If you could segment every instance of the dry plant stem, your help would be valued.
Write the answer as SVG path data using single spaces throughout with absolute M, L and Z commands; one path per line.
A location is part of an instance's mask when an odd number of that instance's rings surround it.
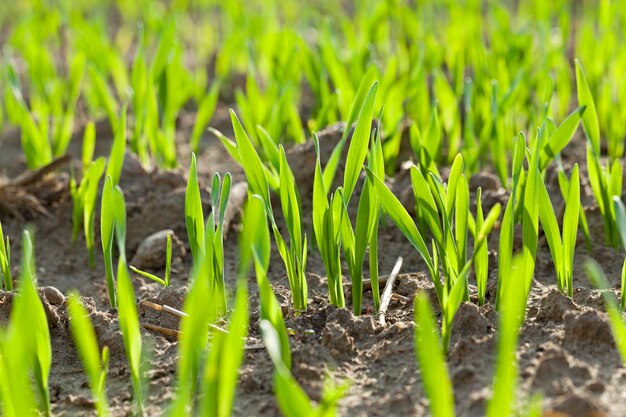
M 386 322 L 385 321 L 385 314 L 388 307 L 390 303 L 392 296 L 392 291 L 394 282 L 400 271 L 403 261 L 403 257 L 398 257 L 391 274 L 390 274 L 388 278 L 381 298 L 381 302 L 380 309 L 378 315 L 379 323 L 384 326 Z
M 52 161 L 48 164 L 34 171 L 27 171 L 12 180 L 9 181 L 8 185 L 18 187 L 23 187 L 34 184 L 43 178 L 47 174 L 52 172 L 71 160 L 71 155 L 64 155 Z
M 153 309 L 157 311 L 163 311 L 170 314 L 181 318 L 184 317 L 188 317 L 188 314 L 184 312 L 174 308 L 166 305 L 162 305 L 146 300 L 142 300 L 141 304 L 145 306 Z M 229 331 L 222 328 L 216 325 L 209 323 L 209 327 L 217 331 L 227 334 L 229 334 Z
M 45 179 L 46 175 L 52 172 L 69 161 L 72 156 L 66 155 L 52 161 L 51 163 L 34 171 L 27 171 L 13 179 L 8 179 L 0 176 L 0 212 L 4 211 L 19 219 L 23 219 L 21 211 L 26 210 L 32 214 L 37 213 L 48 216 L 49 214 L 42 203 L 29 187 L 34 186 Z
M 156 332 L 168 337 L 178 338 L 181 333 L 180 331 L 164 327 L 148 324 L 142 324 L 144 328 L 150 331 Z

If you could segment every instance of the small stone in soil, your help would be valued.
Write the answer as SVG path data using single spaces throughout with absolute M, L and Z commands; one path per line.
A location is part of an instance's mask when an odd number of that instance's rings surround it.
M 54 287 L 50 286 L 40 288 L 41 293 L 44 295 L 48 302 L 52 305 L 58 306 L 62 304 L 65 300 L 65 298 L 61 291 Z
M 167 237 L 168 234 L 172 235 L 172 257 L 184 255 L 184 246 L 172 230 L 166 229 L 157 232 L 149 236 L 141 242 L 134 256 L 131 261 L 131 265 L 135 266 L 136 268 L 157 270 L 165 268 L 166 259 Z

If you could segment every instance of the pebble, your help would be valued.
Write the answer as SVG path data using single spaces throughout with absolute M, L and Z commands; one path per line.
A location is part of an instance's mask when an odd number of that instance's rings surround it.
M 172 230 L 166 229 L 157 232 L 149 236 L 141 242 L 134 256 L 131 261 L 131 265 L 140 269 L 148 269 L 157 270 L 165 267 L 166 259 L 167 235 L 172 234 L 172 253 L 173 258 L 184 251 L 183 246 Z
M 41 288 L 40 290 L 50 304 L 56 306 L 61 305 L 65 301 L 65 297 L 60 290 L 54 287 L 50 286 L 46 286 Z

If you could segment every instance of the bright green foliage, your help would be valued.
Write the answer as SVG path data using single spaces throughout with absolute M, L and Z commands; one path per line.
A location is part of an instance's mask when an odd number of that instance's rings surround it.
M 31 369 L 31 358 L 23 354 L 30 336 L 26 336 L 23 332 L 14 331 L 14 324 L 7 329 L 0 330 L 0 379 L 3 381 L 10 381 L 10 383 L 4 383 L 0 385 L 0 410 L 4 416 L 11 417 L 37 417 L 41 415 L 37 410 L 37 404 L 31 383 L 30 373 Z
M 8 235 L 5 242 L 1 221 L 0 223 L 0 275 L 2 275 L 2 280 L 0 283 L 0 288 L 4 287 L 3 288 L 7 291 L 13 291 L 13 284 L 10 265 L 11 261 L 10 252 L 10 243 Z
M 363 105 L 366 101 L 367 97 L 371 93 L 375 83 L 375 79 L 377 75 L 375 66 L 370 66 L 362 78 L 358 88 L 350 105 L 349 112 L 345 120 L 345 127 L 342 136 L 333 151 L 323 171 L 324 178 L 324 182 L 329 187 L 333 184 L 336 172 L 344 147 L 347 142 L 352 125 L 357 119 L 363 109 Z M 340 66 L 337 62 L 335 72 L 340 72 Z M 329 53 L 328 57 L 332 56 Z
M 469 230 L 469 193 L 467 180 L 462 173 L 463 158 L 458 155 L 451 169 L 447 187 L 431 172 L 425 177 L 417 166 L 411 166 L 411 177 L 417 208 L 419 228 L 411 218 L 406 210 L 384 183 L 368 168 L 368 176 L 385 211 L 417 250 L 428 267 L 443 312 L 442 333 L 444 350 L 447 351 L 453 318 L 462 301 L 468 300 L 468 275 L 475 257 L 481 254 L 480 249 L 485 242 L 499 215 L 500 205 L 495 205 L 481 225 L 479 230 L 474 227 L 476 249 L 472 258 L 467 258 L 467 238 Z M 431 253 L 422 236 L 427 230 L 433 236 Z
M 485 301 L 485 296 L 487 284 L 488 274 L 489 255 L 488 250 L 488 243 L 485 239 L 483 244 L 480 244 L 481 239 L 476 239 L 475 235 L 474 246 L 474 264 L 478 294 L 478 304 L 483 305 Z M 476 215 L 474 231 L 482 229 L 485 222 L 482 205 L 482 190 L 479 186 L 476 193 Z
M 289 165 L 284 148 L 273 144 L 271 140 L 266 140 L 268 133 L 261 128 L 259 137 L 262 143 L 266 143 L 265 151 L 271 153 L 268 157 L 271 161 L 271 165 L 264 165 L 259 155 L 235 113 L 231 109 L 231 119 L 235 133 L 236 143 L 224 138 L 220 137 L 229 152 L 243 167 L 249 184 L 249 192 L 263 198 L 266 206 L 266 213 L 271 224 L 275 240 L 280 254 L 285 266 L 291 290 L 294 309 L 298 312 L 306 310 L 307 306 L 308 290 L 306 279 L 307 240 L 302 228 L 302 214 L 300 196 L 291 167 Z M 287 227 L 289 242 L 281 235 L 275 219 L 269 192 L 270 184 L 272 189 L 277 189 L 279 193 L 282 211 Z
M 223 237 L 224 219 L 231 188 L 231 177 L 229 173 L 225 174 L 223 181 L 217 173 L 212 178 L 211 198 L 212 200 L 212 210 L 206 223 L 205 229 L 204 260 L 207 264 L 207 277 L 211 294 L 211 298 L 216 303 L 218 312 L 221 316 L 226 313 L 226 294 L 224 276 L 224 250 Z
M 501 292 L 503 299 L 501 306 L 498 331 L 498 346 L 493 387 L 493 395 L 488 403 L 486 416 L 491 417 L 512 416 L 517 388 L 518 367 L 516 354 L 520 328 L 524 320 L 527 297 L 524 278 L 525 270 L 525 261 L 523 257 L 515 257 L 511 263 L 511 268 L 506 273 L 509 279 L 503 282 L 504 287 Z
M 355 115 L 356 125 L 347 154 L 343 187 L 339 187 L 329 195 L 338 159 L 349 127 L 345 128 L 343 137 L 334 150 L 323 172 L 321 167 L 319 147 L 319 139 L 314 135 L 317 156 L 313 190 L 313 223 L 316 241 L 326 269 L 331 303 L 342 308 L 345 304 L 343 291 L 340 258 L 340 252 L 342 245 L 352 282 L 353 308 L 355 315 L 361 315 L 363 284 L 362 266 L 368 242 L 377 231 L 379 207 L 375 200 L 370 195 L 370 185 L 366 182 L 361 194 L 355 228 L 351 223 L 347 208 L 361 172 L 370 141 L 375 99 L 379 83 L 373 82 L 366 96 L 363 92 L 366 87 L 363 83 L 370 78 L 366 76 L 363 80 L 351 109 L 351 114 Z M 384 172 L 384 163 L 381 158 L 382 150 L 380 146 L 369 163 L 379 174 Z M 377 278 L 377 262 L 372 265 L 375 281 Z M 379 302 L 378 294 L 375 294 L 375 303 Z M 376 241 L 373 249 L 376 251 Z
M 626 248 L 626 209 L 620 198 L 614 195 L 613 200 L 614 208 L 616 215 L 616 220 L 619 234 L 621 242 L 623 247 Z M 626 258 L 625 258 L 622 270 L 621 285 L 620 308 L 622 312 L 626 311 Z
M 86 93 L 91 95 L 91 100 L 93 108 L 98 108 L 104 110 L 109 120 L 110 127 L 115 128 L 118 124 L 118 118 L 116 114 L 118 109 L 118 103 L 110 89 L 101 71 L 100 71 L 93 65 L 88 65 L 87 70 L 88 78 L 90 82 L 91 90 Z
M 95 125 L 93 121 L 89 121 L 85 128 L 83 137 L 82 152 L 81 154 L 82 168 L 84 171 L 90 165 L 93 159 L 93 154 L 94 154 L 96 138 Z
M 366 249 L 366 240 L 369 254 L 369 265 L 370 281 L 372 285 L 372 292 L 374 303 L 375 311 L 379 311 L 380 303 L 379 276 L 378 261 L 378 229 L 380 217 L 381 207 L 377 194 L 373 191 L 373 186 L 370 180 L 368 179 L 362 193 L 361 199 L 365 205 L 364 199 L 369 195 L 368 210 L 368 216 L 367 239 L 362 238 L 361 229 L 357 230 L 356 254 L 363 253 Z M 382 143 L 380 129 L 378 129 L 373 144 L 368 165 L 371 171 L 380 178 L 384 177 L 385 173 L 385 167 Z M 359 210 L 357 213 L 357 224 L 362 224 L 359 221 Z M 362 205 L 360 200 L 359 207 Z
M 21 354 L 32 355 L 32 361 L 33 371 L 45 414 L 50 416 L 50 397 L 48 387 L 48 382 L 52 358 L 52 351 L 46 314 L 36 289 L 36 272 L 34 250 L 34 245 L 29 231 L 25 230 L 22 236 L 22 257 L 20 283 L 20 290 L 16 298 L 11 320 L 19 330 L 30 329 L 32 338 L 26 346 L 26 351 Z
M 501 293 L 506 276 L 504 272 L 510 270 L 513 254 L 514 228 L 514 218 L 517 202 L 521 197 L 523 187 L 520 186 L 520 178 L 522 178 L 523 169 L 522 165 L 525 157 L 526 143 L 524 135 L 520 133 L 516 139 L 515 149 L 512 166 L 512 181 L 511 194 L 505 208 L 500 227 L 498 258 L 498 282 L 496 298 L 496 307 L 498 307 L 502 297 Z
M 228 333 L 213 331 L 212 341 L 204 371 L 202 382 L 203 386 L 203 396 L 200 414 L 226 417 L 231 415 L 239 373 L 239 368 L 243 360 L 244 346 L 248 328 L 248 295 L 247 284 L 243 275 L 238 280 L 238 286 L 234 309 L 229 319 Z
M 216 108 L 220 87 L 220 82 L 218 81 L 212 84 L 210 89 L 199 103 L 198 110 L 190 141 L 192 151 L 197 154 L 199 145 L 202 134 L 210 121 Z
M 430 120 L 422 136 L 416 125 L 412 141 L 412 146 L 421 167 L 427 170 L 438 174 L 437 167 L 437 163 L 441 157 L 442 134 L 438 114 L 437 107 L 433 106 Z
M 581 119 L 583 117 L 586 107 L 582 106 L 573 111 L 554 131 L 544 143 L 541 149 L 541 154 L 539 164 L 540 171 L 543 172 L 550 162 L 565 148 L 572 138 L 577 129 Z
M 360 315 L 361 311 L 363 292 L 363 280 L 362 267 L 368 244 L 377 231 L 379 212 L 379 205 L 376 200 L 376 196 L 371 196 L 371 184 L 367 180 L 363 186 L 357 211 L 356 224 L 353 229 L 348 213 L 348 205 L 357 180 L 360 175 L 370 139 L 373 114 L 373 106 L 378 86 L 377 81 L 372 86 L 361 107 L 346 159 L 346 166 L 344 176 L 344 188 L 336 190 L 342 195 L 343 205 L 343 211 L 341 217 L 341 238 L 348 269 L 352 283 L 352 294 L 353 310 L 356 315 Z M 382 156 L 382 148 L 380 144 L 380 125 L 376 132 L 376 138 L 371 140 L 370 168 L 375 169 L 377 173 L 384 176 L 384 160 Z M 378 287 L 374 295 L 375 307 L 378 310 L 379 302 Z M 377 264 L 373 264 L 374 274 L 374 281 L 377 281 Z M 377 242 L 373 242 L 375 251 Z
M 125 248 L 126 240 L 126 206 L 123 192 L 119 185 L 116 185 L 113 192 L 114 215 L 115 219 L 115 235 L 119 256 L 121 258 L 126 259 L 126 252 Z
M 578 165 L 575 163 L 569 182 L 569 187 L 563 220 L 562 237 L 560 233 L 559 228 L 549 195 L 542 178 L 538 179 L 538 194 L 539 216 L 551 253 L 557 275 L 557 283 L 560 291 L 572 297 L 573 293 L 573 262 L 576 243 L 580 205 L 580 187 Z
M 88 378 L 89 383 L 99 417 L 105 417 L 110 415 L 106 395 L 106 375 L 108 370 L 109 351 L 107 345 L 100 351 L 94 329 L 90 321 L 88 313 L 83 306 L 78 293 L 71 293 L 68 298 L 68 309 L 70 320 L 70 328 L 72 332 L 74 343 L 76 346 L 82 363 Z
M 249 245 L 254 259 L 255 272 L 261 300 L 260 311 L 261 320 L 266 320 L 270 323 L 277 333 L 280 343 L 282 361 L 289 370 L 291 367 L 291 354 L 287 330 L 280 305 L 270 285 L 267 273 L 269 267 L 270 253 L 271 248 L 270 243 L 269 231 L 266 225 L 262 222 L 254 221 L 254 219 L 264 218 L 266 214 L 264 203 L 259 196 L 252 196 L 248 202 L 245 221 L 249 231 L 246 236 L 250 237 L 242 241 L 242 244 Z
M 78 187 L 73 177 L 70 183 L 70 187 L 73 203 L 73 223 L 72 240 L 76 241 L 82 223 L 86 245 L 88 252 L 90 267 L 95 268 L 94 254 L 95 238 L 95 208 L 100 179 L 104 172 L 106 161 L 105 157 L 101 157 L 90 163 L 84 170 L 82 179 Z
M 626 323 L 615 296 L 609 288 L 609 283 L 600 265 L 596 261 L 589 259 L 585 264 L 585 269 L 589 279 L 595 287 L 602 291 L 602 295 L 604 299 L 605 306 L 609 317 L 609 321 L 615 342 L 622 359 L 622 363 L 626 364 Z
M 528 158 L 528 170 L 525 179 L 523 194 L 522 227 L 522 238 L 523 274 L 526 285 L 526 295 L 530 293 L 535 266 L 538 241 L 539 203 L 539 191 L 541 178 L 539 170 L 539 149 L 541 149 L 542 137 L 543 131 L 539 128 L 531 154 Z
M 212 300 L 217 304 L 217 312 L 222 315 L 226 313 L 226 298 L 224 282 L 224 267 L 223 236 L 224 218 L 231 188 L 231 174 L 226 174 L 223 181 L 217 173 L 212 178 L 211 196 L 212 202 L 212 210 L 205 225 L 197 175 L 195 155 L 192 154 L 192 159 L 185 197 L 185 220 L 189 242 L 194 260 L 194 268 L 198 269 L 198 261 L 207 263 L 203 279 L 207 279 Z
M 103 188 L 101 206 L 101 240 L 104 259 L 107 287 L 110 304 L 111 308 L 117 308 L 115 285 L 115 279 L 113 269 L 113 247 L 115 227 L 115 207 L 113 183 L 111 177 L 107 175 Z
M 197 174 L 196 161 L 195 153 L 192 157 L 185 197 L 185 221 L 188 239 L 194 261 L 195 265 L 202 256 L 205 238 L 204 237 L 204 218 Z
M 543 130 L 539 129 L 532 151 L 527 153 L 525 138 L 523 134 L 519 134 L 516 142 L 512 168 L 512 192 L 506 207 L 501 224 L 499 243 L 498 276 L 498 284 L 496 298 L 496 309 L 500 308 L 504 283 L 508 278 L 505 273 L 510 269 L 513 256 L 514 227 L 517 210 L 521 210 L 522 238 L 523 275 L 527 294 L 530 292 L 534 271 L 538 240 L 539 206 L 541 176 L 539 172 L 539 150 L 541 147 Z M 523 161 L 526 156 L 528 161 L 528 171 L 523 170 Z
M 276 243 L 286 268 L 292 295 L 293 304 L 296 311 L 304 311 L 307 307 L 308 290 L 306 281 L 307 239 L 302 230 L 302 213 L 300 197 L 293 173 L 288 163 L 284 149 L 281 145 L 279 166 L 280 180 L 280 187 L 279 191 L 282 210 L 288 232 L 290 245 L 284 240 L 276 224 L 274 217 L 270 215 L 270 219 Z M 271 201 L 266 204 L 271 205 Z
M 338 307 L 345 307 L 345 298 L 342 285 L 342 280 L 340 256 L 341 244 L 341 224 L 345 208 L 340 190 L 329 195 L 325 183 L 324 176 L 322 172 L 319 151 L 319 141 L 314 134 L 317 155 L 313 189 L 312 206 L 313 227 L 318 248 L 324 264 L 327 276 L 330 303 Z
M 269 195 L 269 182 L 266 174 L 266 170 L 255 148 L 239 120 L 231 108 L 230 113 L 240 161 L 245 172 L 250 193 L 260 195 L 268 205 L 270 200 Z
M 316 407 L 308 397 L 306 393 L 292 376 L 288 366 L 283 361 L 284 354 L 282 351 L 283 348 L 279 334 L 270 321 L 266 320 L 262 320 L 260 325 L 265 345 L 267 350 L 274 365 L 274 390 L 280 410 L 285 417 L 332 417 L 336 416 L 336 405 L 343 396 L 348 388 L 348 384 L 343 384 L 338 386 L 331 383 L 325 383 L 324 390 L 321 403 Z
M 47 121 L 51 110 L 48 102 L 42 99 L 33 101 L 29 108 L 22 95 L 21 88 L 14 64 L 11 62 L 6 63 L 6 80 L 7 84 L 4 90 L 4 100 L 9 120 L 14 124 L 19 126 L 21 131 L 21 143 L 27 166 L 31 169 L 39 168 L 52 161 L 53 157 L 52 143 L 49 140 L 49 127 Z
M 126 107 L 124 106 L 121 112 L 120 118 L 115 130 L 115 134 L 107 166 L 106 177 L 110 176 L 114 185 L 118 185 L 122 171 L 126 145 Z
M 118 305 L 120 329 L 122 333 L 125 351 L 131 375 L 133 390 L 133 399 L 135 404 L 136 414 L 142 415 L 144 408 L 144 394 L 142 391 L 142 342 L 141 331 L 139 325 L 137 309 L 134 291 L 128 272 L 125 257 L 120 257 L 118 264 L 117 274 L 118 286 Z
M 20 291 L 15 294 L 8 329 L 0 331 L 0 373 L 3 383 L 0 389 L 0 405 L 4 415 L 17 417 L 41 415 L 34 410 L 39 409 L 46 416 L 50 416 L 50 398 L 48 382 L 52 358 L 52 352 L 47 317 L 36 288 L 35 267 L 33 245 L 30 232 L 25 230 L 22 237 L 22 261 L 19 285 Z M 37 394 L 33 391 L 29 375 L 33 375 Z
M 356 124 L 356 127 L 351 140 L 346 159 L 346 163 L 343 186 L 344 190 L 344 200 L 347 204 L 350 200 L 362 168 L 363 163 L 367 154 L 368 145 L 370 141 L 370 134 L 374 108 L 374 104 L 379 83 L 375 82 L 370 89 L 360 109 Z
M 203 369 L 203 360 L 209 332 L 208 323 L 213 323 L 217 315 L 214 303 L 206 303 L 210 296 L 208 285 L 208 281 L 201 278 L 206 274 L 207 263 L 198 260 L 194 265 L 192 283 L 183 308 L 187 315 L 182 318 L 180 326 L 181 336 L 179 341 L 178 350 L 176 398 L 172 406 L 171 417 L 183 417 L 188 415 L 187 407 L 192 401 L 197 389 L 197 380 Z
M 370 280 L 372 284 L 375 312 L 380 308 L 380 293 L 378 285 L 378 226 L 380 214 L 380 203 L 376 194 L 373 190 L 371 182 L 368 178 L 363 184 L 357 210 L 356 223 L 354 229 L 348 214 L 347 203 L 344 196 L 343 210 L 341 220 L 341 238 L 345 257 L 352 284 L 352 298 L 354 315 L 361 315 L 363 292 L 363 276 L 362 269 L 368 246 L 370 253 Z M 384 177 L 385 173 L 384 160 L 381 141 L 380 129 L 376 129 L 376 135 L 372 136 L 370 157 L 368 164 L 369 169 L 377 175 Z M 338 188 L 338 192 L 344 191 Z
M 622 189 L 622 168 L 618 160 L 612 158 L 604 165 L 601 160 L 601 143 L 599 123 L 594 99 L 581 64 L 576 60 L 576 80 L 579 104 L 587 108 L 582 118 L 584 130 L 587 138 L 587 166 L 589 181 L 596 200 L 604 221 L 605 242 L 615 248 L 619 247 L 619 238 L 617 233 L 616 216 L 612 200 L 614 196 L 620 196 Z
M 585 245 L 590 252 L 592 248 L 592 242 L 584 208 L 583 204 L 579 204 L 579 218 L 578 222 L 584 237 Z M 570 182 L 566 174 L 563 166 L 559 157 L 556 158 L 558 170 L 558 181 L 560 190 L 564 200 L 566 201 L 568 196 L 568 192 L 570 187 Z
M 152 280 L 166 287 L 170 286 L 171 265 L 172 253 L 172 247 L 171 234 L 167 233 L 166 254 L 166 262 L 164 274 L 164 278 L 161 278 L 153 274 L 138 269 L 131 265 L 129 268 L 134 272 L 144 277 Z
M 115 277 L 113 269 L 113 249 L 114 237 L 117 244 L 119 258 L 126 263 L 125 245 L 126 235 L 126 211 L 125 202 L 122 190 L 119 186 L 113 187 L 111 176 L 107 176 L 103 188 L 101 206 L 101 238 L 104 260 L 108 294 L 111 308 L 117 308 L 116 292 L 115 287 Z
M 446 363 L 445 353 L 438 335 L 437 326 L 427 295 L 420 292 L 415 299 L 414 307 L 416 328 L 415 329 L 415 350 L 421 372 L 422 380 L 429 403 L 429 407 L 433 417 L 451 417 L 455 416 L 453 390 Z

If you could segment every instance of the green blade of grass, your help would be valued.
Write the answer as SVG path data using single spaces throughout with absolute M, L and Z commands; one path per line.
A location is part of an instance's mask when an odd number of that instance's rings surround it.
M 344 190 L 344 200 L 346 203 L 350 200 L 359 176 L 361 172 L 363 163 L 367 154 L 368 146 L 370 139 L 371 126 L 373 117 L 375 99 L 379 84 L 375 82 L 370 89 L 360 110 L 356 127 L 352 136 L 346 159 L 346 163 L 343 186 Z
M 196 165 L 196 157 L 192 152 L 192 158 L 189 172 L 189 176 L 185 196 L 185 221 L 188 239 L 193 259 L 195 264 L 202 258 L 205 239 L 204 218 L 202 207 L 202 203 L 199 188 Z
M 573 295 L 573 267 L 576 244 L 580 210 L 581 206 L 580 195 L 580 185 L 578 164 L 574 164 L 570 179 L 570 183 L 563 220 L 563 246 L 564 268 L 566 279 L 568 294 L 571 298 Z
M 101 206 L 101 240 L 104 258 L 106 278 L 109 299 L 111 308 L 117 308 L 115 285 L 115 280 L 113 270 L 113 249 L 115 218 L 115 210 L 113 182 L 110 176 L 107 176 L 103 188 Z
M 15 328 L 28 334 L 27 350 L 21 353 L 31 356 L 33 370 L 45 415 L 50 416 L 50 396 L 48 383 L 50 370 L 52 362 L 52 350 L 47 317 L 36 287 L 34 248 L 30 232 L 25 230 L 22 236 L 22 265 L 20 279 L 20 290 L 14 302 L 15 306 L 11 315 L 11 321 Z
M 121 256 L 118 263 L 117 275 L 118 281 L 119 321 L 123 339 L 126 356 L 128 361 L 133 389 L 133 398 L 135 405 L 136 411 L 139 415 L 143 414 L 144 407 L 143 400 L 144 395 L 142 391 L 142 372 L 141 368 L 142 360 L 142 339 L 137 310 L 134 290 L 128 272 L 125 259 Z
M 543 147 L 541 154 L 539 165 L 539 168 L 542 173 L 549 163 L 567 145 L 573 136 L 584 114 L 586 107 L 583 105 L 572 112 L 551 135 Z
M 608 290 L 609 286 L 608 280 L 601 267 L 596 261 L 589 259 L 584 266 L 585 270 L 589 279 L 595 287 L 601 291 L 604 301 L 614 339 L 622 360 L 622 363 L 626 365 L 626 323 L 620 310 L 617 302 L 612 292 Z
M 429 407 L 433 417 L 451 417 L 455 416 L 453 390 L 446 363 L 444 352 L 438 335 L 436 322 L 427 295 L 420 292 L 415 299 L 414 307 L 416 327 L 415 332 L 415 349 L 422 376 L 422 381 L 429 403 Z
M 126 145 L 126 106 L 123 106 L 115 131 L 115 135 L 106 171 L 106 176 L 110 176 L 113 182 L 113 185 L 118 185 L 122 171 Z
M 594 155 L 600 155 L 600 131 L 597 112 L 593 96 L 586 79 L 582 65 L 577 59 L 576 62 L 576 82 L 578 98 L 578 105 L 587 107 L 582 117 L 583 127 L 588 140 L 589 140 Z
M 202 134 L 212 117 L 216 107 L 220 89 L 220 82 L 216 80 L 199 104 L 195 122 L 192 132 L 190 142 L 192 151 L 197 154 Z
M 366 168 L 369 181 L 372 183 L 380 201 L 385 211 L 391 218 L 397 226 L 407 238 L 411 244 L 415 247 L 420 255 L 426 263 L 433 276 L 433 278 L 439 294 L 441 283 L 435 278 L 433 262 L 422 236 L 408 213 L 397 198 L 387 187 L 382 180 L 377 177 L 372 171 Z
M 231 108 L 230 113 L 238 150 L 251 193 L 260 195 L 268 205 L 270 200 L 269 195 L 269 187 L 263 166 L 258 154 L 239 120 Z
M 493 396 L 488 402 L 486 416 L 491 417 L 509 416 L 515 403 L 517 384 L 518 368 L 516 354 L 520 328 L 523 323 L 527 298 L 524 261 L 521 256 L 514 258 L 506 275 L 508 279 L 503 283 L 504 287 L 502 291 L 503 299 L 501 305 L 499 325 L 497 358 L 493 386 Z
M 88 313 L 83 306 L 77 293 L 71 293 L 68 298 L 68 311 L 70 319 L 70 327 L 75 345 L 76 345 L 82 364 L 89 379 L 89 383 L 96 406 L 97 413 L 99 417 L 104 417 L 109 416 L 109 409 L 106 397 L 104 379 L 106 376 L 106 364 L 102 362 L 102 358 L 94 329 L 88 317 Z M 105 345 L 104 349 L 108 349 Z

